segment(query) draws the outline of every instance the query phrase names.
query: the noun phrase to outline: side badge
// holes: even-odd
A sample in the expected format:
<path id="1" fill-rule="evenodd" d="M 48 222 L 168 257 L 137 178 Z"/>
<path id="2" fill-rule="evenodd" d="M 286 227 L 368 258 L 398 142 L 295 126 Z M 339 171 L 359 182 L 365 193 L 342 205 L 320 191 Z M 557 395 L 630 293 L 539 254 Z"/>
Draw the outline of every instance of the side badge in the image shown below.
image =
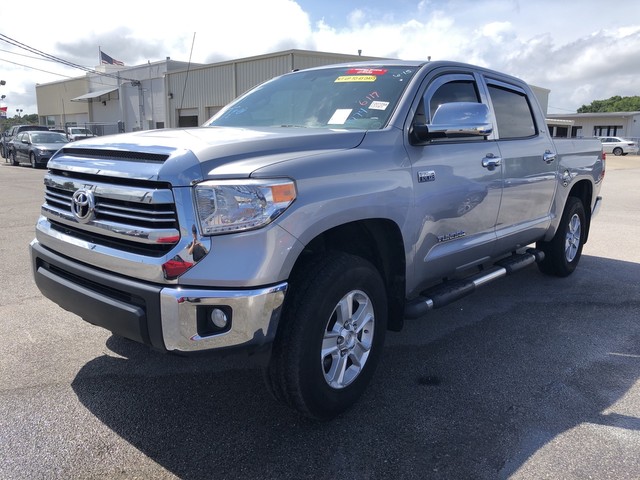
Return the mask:
<path id="1" fill-rule="evenodd" d="M 430 182 L 435 181 L 436 178 L 435 171 L 418 171 L 417 174 L 419 183 Z"/>

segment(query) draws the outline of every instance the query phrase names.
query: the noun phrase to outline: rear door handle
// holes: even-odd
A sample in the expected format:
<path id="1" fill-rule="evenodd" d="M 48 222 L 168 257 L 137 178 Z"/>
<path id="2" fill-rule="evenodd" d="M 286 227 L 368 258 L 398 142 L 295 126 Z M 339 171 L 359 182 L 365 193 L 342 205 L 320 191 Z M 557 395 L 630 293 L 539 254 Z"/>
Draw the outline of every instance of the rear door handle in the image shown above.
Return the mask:
<path id="1" fill-rule="evenodd" d="M 492 153 L 488 153 L 482 160 L 482 166 L 487 169 L 491 171 L 500 166 L 502 161 L 502 157 L 497 157 L 493 154 Z"/>

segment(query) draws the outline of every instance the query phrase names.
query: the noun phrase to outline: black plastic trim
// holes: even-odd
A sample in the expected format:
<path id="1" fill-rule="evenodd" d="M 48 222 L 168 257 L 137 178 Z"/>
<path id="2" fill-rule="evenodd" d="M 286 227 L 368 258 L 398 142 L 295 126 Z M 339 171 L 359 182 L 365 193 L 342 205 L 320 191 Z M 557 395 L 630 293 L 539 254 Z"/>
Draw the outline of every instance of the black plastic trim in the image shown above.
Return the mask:
<path id="1" fill-rule="evenodd" d="M 44 295 L 65 309 L 79 316 L 89 323 L 102 327 L 118 335 L 160 350 L 166 351 L 163 340 L 161 322 L 160 297 L 161 287 L 142 283 L 89 267 L 50 251 L 38 243 L 33 243 L 30 248 L 31 252 L 33 273 L 36 284 Z"/>

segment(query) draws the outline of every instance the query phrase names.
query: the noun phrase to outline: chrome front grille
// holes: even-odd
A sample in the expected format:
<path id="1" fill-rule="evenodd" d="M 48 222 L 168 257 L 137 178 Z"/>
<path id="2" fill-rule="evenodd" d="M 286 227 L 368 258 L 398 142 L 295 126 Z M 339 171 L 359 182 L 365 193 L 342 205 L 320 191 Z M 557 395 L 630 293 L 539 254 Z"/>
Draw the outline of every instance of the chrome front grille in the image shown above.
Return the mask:
<path id="1" fill-rule="evenodd" d="M 163 183 L 134 180 L 128 182 L 122 178 L 112 179 L 98 175 L 81 174 L 74 178 L 73 174 L 60 175 L 50 171 L 45 177 L 45 202 L 42 207 L 42 213 L 56 229 L 72 236 L 101 245 L 128 250 L 147 255 L 158 256 L 168 252 L 179 240 L 179 228 L 173 193 L 169 186 Z M 72 212 L 73 194 L 78 190 L 91 191 L 94 201 L 94 206 L 90 221 L 82 221 Z"/>

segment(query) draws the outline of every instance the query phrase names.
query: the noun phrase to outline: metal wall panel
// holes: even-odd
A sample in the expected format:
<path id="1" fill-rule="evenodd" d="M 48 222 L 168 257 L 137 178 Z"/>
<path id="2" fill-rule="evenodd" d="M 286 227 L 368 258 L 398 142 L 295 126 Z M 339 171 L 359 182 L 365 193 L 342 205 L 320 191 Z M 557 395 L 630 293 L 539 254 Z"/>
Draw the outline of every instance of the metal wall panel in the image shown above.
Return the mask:
<path id="1" fill-rule="evenodd" d="M 285 55 L 275 55 L 267 58 L 257 59 L 251 61 L 237 62 L 237 76 L 236 80 L 237 90 L 237 94 L 239 95 L 264 82 L 274 77 L 289 72 L 293 69 L 292 64 L 293 64 L 292 55 L 287 54 Z"/>

